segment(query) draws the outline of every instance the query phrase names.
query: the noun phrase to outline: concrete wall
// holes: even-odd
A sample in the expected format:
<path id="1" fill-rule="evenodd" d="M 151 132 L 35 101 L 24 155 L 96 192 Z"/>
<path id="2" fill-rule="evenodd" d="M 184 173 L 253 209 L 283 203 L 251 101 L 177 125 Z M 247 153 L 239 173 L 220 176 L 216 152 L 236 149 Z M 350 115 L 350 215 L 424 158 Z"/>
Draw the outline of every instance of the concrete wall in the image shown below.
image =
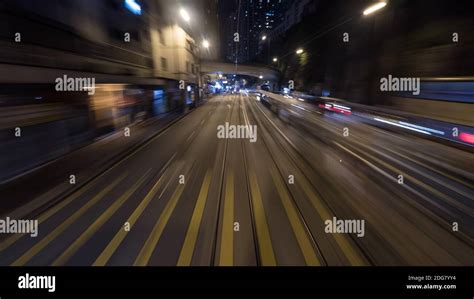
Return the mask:
<path id="1" fill-rule="evenodd" d="M 422 99 L 415 99 L 395 97 L 387 97 L 384 101 L 384 105 L 378 105 L 381 106 L 387 106 L 387 107 L 402 111 L 417 114 L 426 117 L 448 122 L 458 124 L 474 127 L 474 104 L 466 103 L 456 103 Z"/>

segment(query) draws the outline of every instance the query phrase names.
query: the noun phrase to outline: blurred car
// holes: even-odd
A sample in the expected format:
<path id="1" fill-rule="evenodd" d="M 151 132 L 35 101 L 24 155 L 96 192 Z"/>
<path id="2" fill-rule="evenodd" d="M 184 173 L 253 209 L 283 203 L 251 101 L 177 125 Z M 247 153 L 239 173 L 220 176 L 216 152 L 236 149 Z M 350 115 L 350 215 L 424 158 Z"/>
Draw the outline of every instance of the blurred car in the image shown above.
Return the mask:
<path id="1" fill-rule="evenodd" d="M 350 107 L 349 107 L 334 103 L 325 103 L 323 104 L 319 104 L 319 107 L 322 109 L 329 111 L 340 113 L 346 115 L 351 115 L 352 113 L 352 111 Z"/>

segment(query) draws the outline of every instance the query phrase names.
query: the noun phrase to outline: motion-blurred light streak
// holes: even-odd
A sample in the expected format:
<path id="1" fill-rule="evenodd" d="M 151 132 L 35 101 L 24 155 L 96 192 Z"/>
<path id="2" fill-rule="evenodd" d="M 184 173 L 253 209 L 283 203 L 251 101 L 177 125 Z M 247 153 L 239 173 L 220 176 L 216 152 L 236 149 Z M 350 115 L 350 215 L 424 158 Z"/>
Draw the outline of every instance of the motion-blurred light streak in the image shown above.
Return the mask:
<path id="1" fill-rule="evenodd" d="M 407 126 L 403 125 L 393 122 L 386 120 L 385 120 L 378 118 L 374 118 L 374 120 L 391 125 L 404 128 L 410 130 L 418 132 L 424 134 L 428 135 L 432 135 L 432 134 L 426 131 L 417 129 Z"/>

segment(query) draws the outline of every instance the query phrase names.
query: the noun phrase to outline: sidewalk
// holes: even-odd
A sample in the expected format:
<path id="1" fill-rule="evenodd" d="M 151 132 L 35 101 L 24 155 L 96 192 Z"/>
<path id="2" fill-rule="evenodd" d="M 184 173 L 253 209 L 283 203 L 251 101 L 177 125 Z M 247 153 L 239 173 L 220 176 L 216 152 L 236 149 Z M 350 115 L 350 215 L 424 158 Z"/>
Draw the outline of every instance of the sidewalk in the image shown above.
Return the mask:
<path id="1" fill-rule="evenodd" d="M 0 215 L 19 218 L 32 214 L 33 215 L 47 205 L 51 205 L 67 195 L 79 189 L 144 143 L 187 114 L 171 113 L 158 118 L 150 119 L 131 127 L 131 137 L 125 137 L 122 130 L 116 132 L 95 142 L 52 161 L 10 182 L 0 186 L 0 197 L 3 201 L 0 205 Z M 76 184 L 72 189 L 69 180 L 70 175 L 76 175 Z M 21 206 L 21 211 L 17 210 Z"/>

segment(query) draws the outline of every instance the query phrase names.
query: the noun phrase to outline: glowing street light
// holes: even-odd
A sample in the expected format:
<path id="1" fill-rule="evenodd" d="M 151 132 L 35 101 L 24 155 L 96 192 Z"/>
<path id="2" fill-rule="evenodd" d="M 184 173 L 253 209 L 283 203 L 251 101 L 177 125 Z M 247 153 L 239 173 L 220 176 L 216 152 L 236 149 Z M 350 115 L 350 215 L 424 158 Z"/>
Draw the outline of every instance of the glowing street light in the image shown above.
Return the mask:
<path id="1" fill-rule="evenodd" d="M 142 11 L 141 6 L 134 0 L 125 0 L 125 6 L 128 10 L 137 15 L 141 15 Z"/>
<path id="2" fill-rule="evenodd" d="M 189 20 L 191 19 L 189 14 L 185 9 L 181 8 L 180 10 L 180 14 L 183 20 L 187 22 L 191 21 Z"/>
<path id="3" fill-rule="evenodd" d="M 301 49 L 297 49 L 296 54 L 300 55 L 301 54 L 305 51 L 304 50 L 300 48 Z"/>
<path id="4" fill-rule="evenodd" d="M 262 41 L 265 41 L 267 38 L 267 36 L 265 35 L 262 36 Z"/>
<path id="5" fill-rule="evenodd" d="M 259 79 L 263 79 L 263 76 L 261 75 L 260 74 Z"/>
<path id="6" fill-rule="evenodd" d="M 364 10 L 363 14 L 366 15 L 372 14 L 372 13 L 381 9 L 385 7 L 388 4 L 385 2 L 379 2 L 369 7 L 365 10 Z"/>
<path id="7" fill-rule="evenodd" d="M 276 58 L 275 56 L 273 59 L 273 62 L 277 62 L 278 60 L 277 56 Z"/>
<path id="8" fill-rule="evenodd" d="M 209 41 L 205 40 L 203 40 L 202 45 L 205 49 L 207 49 L 211 46 L 210 45 Z"/>

